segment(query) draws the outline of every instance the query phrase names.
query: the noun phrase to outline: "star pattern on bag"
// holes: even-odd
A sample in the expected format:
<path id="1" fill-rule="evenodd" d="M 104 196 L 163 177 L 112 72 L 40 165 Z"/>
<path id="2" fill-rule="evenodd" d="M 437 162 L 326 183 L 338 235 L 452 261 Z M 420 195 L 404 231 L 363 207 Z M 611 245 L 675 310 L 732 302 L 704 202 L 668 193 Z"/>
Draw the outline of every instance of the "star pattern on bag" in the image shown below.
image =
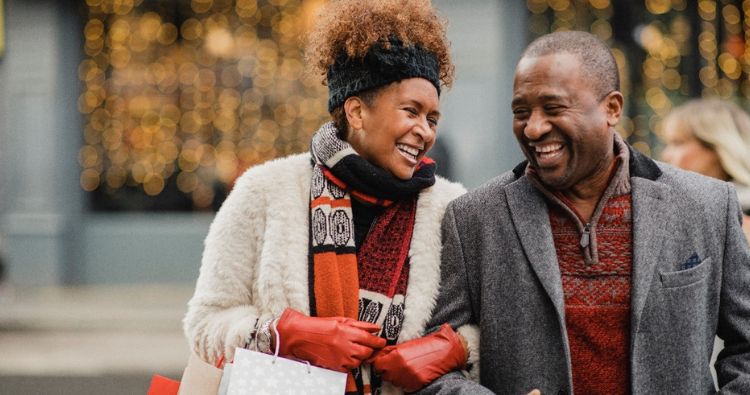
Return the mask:
<path id="1" fill-rule="evenodd" d="M 284 394 L 337 395 L 344 393 L 346 381 L 346 374 L 309 365 L 305 363 L 244 349 L 237 348 L 230 374 L 227 395 L 262 394 Z"/>

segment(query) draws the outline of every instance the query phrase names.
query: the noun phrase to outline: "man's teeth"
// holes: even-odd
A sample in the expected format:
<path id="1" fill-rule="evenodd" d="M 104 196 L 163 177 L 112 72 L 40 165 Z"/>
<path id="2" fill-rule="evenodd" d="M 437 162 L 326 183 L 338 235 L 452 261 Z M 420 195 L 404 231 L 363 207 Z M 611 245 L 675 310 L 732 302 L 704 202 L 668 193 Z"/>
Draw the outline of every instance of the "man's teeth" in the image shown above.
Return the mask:
<path id="1" fill-rule="evenodd" d="M 419 149 L 403 144 L 397 144 L 397 148 L 404 153 L 405 153 L 415 158 L 417 157 L 420 151 Z"/>
<path id="2" fill-rule="evenodd" d="M 549 144 L 545 145 L 535 146 L 535 151 L 538 153 L 547 153 L 552 152 L 558 150 L 562 148 L 562 144 Z"/>

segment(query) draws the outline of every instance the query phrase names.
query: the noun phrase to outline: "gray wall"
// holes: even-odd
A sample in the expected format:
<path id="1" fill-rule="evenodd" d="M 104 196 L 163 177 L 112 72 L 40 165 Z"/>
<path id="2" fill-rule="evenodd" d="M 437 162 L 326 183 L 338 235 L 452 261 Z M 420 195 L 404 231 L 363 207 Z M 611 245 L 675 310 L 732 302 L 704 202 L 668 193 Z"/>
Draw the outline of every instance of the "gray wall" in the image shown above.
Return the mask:
<path id="1" fill-rule="evenodd" d="M 211 214 L 99 214 L 86 211 L 86 197 L 79 188 L 77 154 L 81 141 L 82 119 L 77 110 L 77 100 L 80 90 L 77 74 L 82 44 L 79 2 L 72 0 L 6 0 L 7 51 L 0 63 L 0 152 L 0 245 L 10 266 L 10 280 L 20 286 L 42 286 L 71 283 L 136 283 L 193 282 L 197 276 L 203 239 L 212 218 Z M 449 31 L 457 73 L 454 87 L 443 97 L 440 137 L 450 151 L 455 178 L 472 188 L 510 168 L 521 158 L 511 132 L 510 96 L 514 64 L 526 41 L 525 2 L 500 2 L 492 0 L 436 0 L 435 4 L 449 20 Z"/>
<path id="2" fill-rule="evenodd" d="M 3 233 L 3 251 L 9 264 L 9 276 L 22 284 L 39 285 L 72 281 L 78 274 L 78 233 L 82 203 L 82 195 L 78 186 L 77 151 L 80 139 L 81 121 L 76 108 L 78 92 L 77 65 L 80 58 L 80 31 L 76 3 L 71 1 L 31 1 L 9 0 L 6 4 L 6 52 L 0 64 L 0 78 L 2 89 L 0 116 L 0 186 L 0 227 Z"/>
<path id="3" fill-rule="evenodd" d="M 84 244 L 83 256 L 85 264 L 86 281 L 90 283 L 193 283 L 197 278 L 204 238 L 213 217 L 212 213 L 202 214 L 102 214 L 86 216 L 83 236 Z"/>
<path id="4" fill-rule="evenodd" d="M 511 129 L 512 114 L 510 108 L 513 74 L 516 62 L 526 44 L 526 2 L 516 2 L 473 0 L 438 0 L 433 2 L 449 20 L 449 35 L 452 45 L 456 74 L 454 87 L 443 97 L 441 110 L 445 115 L 440 127 L 439 137 L 450 151 L 455 178 L 470 188 L 475 187 L 504 171 L 509 170 L 522 159 Z"/>

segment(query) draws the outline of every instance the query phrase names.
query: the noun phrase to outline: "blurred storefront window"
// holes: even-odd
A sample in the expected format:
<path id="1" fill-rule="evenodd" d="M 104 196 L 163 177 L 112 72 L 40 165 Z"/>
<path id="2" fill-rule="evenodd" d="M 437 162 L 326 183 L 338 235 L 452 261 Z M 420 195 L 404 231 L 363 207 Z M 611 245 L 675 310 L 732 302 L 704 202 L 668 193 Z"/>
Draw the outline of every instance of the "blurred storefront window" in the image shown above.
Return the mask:
<path id="1" fill-rule="evenodd" d="M 530 39 L 555 30 L 587 30 L 597 35 L 613 47 L 621 72 L 623 93 L 626 97 L 626 112 L 619 126 L 619 131 L 637 149 L 647 154 L 657 156 L 661 149 L 660 134 L 660 121 L 672 108 L 692 97 L 713 96 L 734 100 L 747 109 L 750 92 L 750 0 L 653 0 L 631 1 L 605 0 L 527 0 Z"/>
<path id="2" fill-rule="evenodd" d="M 325 91 L 318 76 L 305 74 L 302 37 L 321 1 L 299 0 L 85 0 L 84 55 L 78 70 L 82 85 L 78 106 L 85 119 L 83 142 L 79 155 L 81 187 L 90 193 L 93 210 L 109 211 L 132 210 L 210 210 L 218 207 L 238 175 L 250 166 L 281 156 L 306 150 L 311 135 L 327 117 Z"/>

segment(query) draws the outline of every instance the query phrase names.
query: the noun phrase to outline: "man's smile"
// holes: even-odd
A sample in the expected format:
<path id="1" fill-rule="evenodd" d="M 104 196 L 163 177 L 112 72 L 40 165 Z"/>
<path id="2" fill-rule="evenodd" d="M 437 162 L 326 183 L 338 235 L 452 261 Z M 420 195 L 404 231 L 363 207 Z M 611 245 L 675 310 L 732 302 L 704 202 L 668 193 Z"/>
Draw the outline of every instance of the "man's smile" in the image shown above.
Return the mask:
<path id="1" fill-rule="evenodd" d="M 553 143 L 535 144 L 530 146 L 531 152 L 533 153 L 537 166 L 541 168 L 556 166 L 561 159 L 565 151 L 565 145 L 558 142 Z"/>

